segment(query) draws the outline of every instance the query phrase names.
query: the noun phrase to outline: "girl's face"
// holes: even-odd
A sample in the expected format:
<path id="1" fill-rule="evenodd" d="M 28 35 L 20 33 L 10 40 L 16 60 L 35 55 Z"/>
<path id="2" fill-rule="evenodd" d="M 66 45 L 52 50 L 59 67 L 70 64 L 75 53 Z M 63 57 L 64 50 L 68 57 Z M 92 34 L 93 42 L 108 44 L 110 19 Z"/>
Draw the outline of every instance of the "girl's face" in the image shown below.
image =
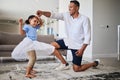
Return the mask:
<path id="1" fill-rule="evenodd" d="M 35 17 L 31 18 L 33 19 L 29 19 L 30 25 L 34 27 L 36 27 L 38 24 L 38 19 Z"/>

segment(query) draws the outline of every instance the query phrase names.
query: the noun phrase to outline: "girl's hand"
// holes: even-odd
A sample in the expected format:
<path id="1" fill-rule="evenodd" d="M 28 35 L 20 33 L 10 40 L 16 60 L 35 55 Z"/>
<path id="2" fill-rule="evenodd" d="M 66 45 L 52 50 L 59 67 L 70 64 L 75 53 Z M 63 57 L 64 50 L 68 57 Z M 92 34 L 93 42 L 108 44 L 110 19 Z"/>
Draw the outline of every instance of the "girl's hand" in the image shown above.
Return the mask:
<path id="1" fill-rule="evenodd" d="M 18 20 L 19 24 L 19 30 L 21 35 L 24 35 L 26 32 L 22 29 L 23 25 L 23 19 L 21 18 Z"/>
<path id="2" fill-rule="evenodd" d="M 18 20 L 19 24 L 19 25 L 23 25 L 23 19 L 21 18 Z"/>

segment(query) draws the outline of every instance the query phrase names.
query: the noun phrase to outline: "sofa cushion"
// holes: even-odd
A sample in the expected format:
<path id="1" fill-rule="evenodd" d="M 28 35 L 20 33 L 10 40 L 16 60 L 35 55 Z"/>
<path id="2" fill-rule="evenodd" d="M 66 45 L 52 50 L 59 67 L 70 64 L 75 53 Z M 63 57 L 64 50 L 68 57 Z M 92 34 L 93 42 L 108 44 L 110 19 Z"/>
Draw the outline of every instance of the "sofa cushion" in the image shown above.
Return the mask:
<path id="1" fill-rule="evenodd" d="M 54 41 L 54 35 L 38 35 L 38 39 L 37 40 L 41 42 L 49 43 L 49 44 Z"/>
<path id="2" fill-rule="evenodd" d="M 19 43 L 19 42 L 23 40 L 24 36 L 22 36 L 19 34 L 10 33 L 4 32 L 0 32 L 0 45 L 3 45 L 1 44 L 6 45 L 15 45 Z"/>
<path id="3" fill-rule="evenodd" d="M 0 45 L 0 51 L 12 51 L 16 46 L 17 45 Z"/>
<path id="4" fill-rule="evenodd" d="M 19 34 L 14 33 L 0 32 L 0 45 L 3 45 L 1 44 L 6 45 L 16 45 L 22 41 L 25 36 L 23 36 Z M 50 43 L 54 41 L 54 35 L 38 35 L 38 39 L 37 40 L 41 42 Z"/>

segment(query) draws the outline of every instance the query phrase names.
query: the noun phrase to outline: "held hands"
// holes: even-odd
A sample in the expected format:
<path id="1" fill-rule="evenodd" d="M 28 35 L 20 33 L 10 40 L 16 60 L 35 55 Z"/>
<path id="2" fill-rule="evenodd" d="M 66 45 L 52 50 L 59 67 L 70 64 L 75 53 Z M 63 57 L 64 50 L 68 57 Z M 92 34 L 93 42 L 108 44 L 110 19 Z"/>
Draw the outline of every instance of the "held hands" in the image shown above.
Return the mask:
<path id="1" fill-rule="evenodd" d="M 51 12 L 47 11 L 44 11 L 38 10 L 36 13 L 37 16 L 40 17 L 43 15 L 47 17 L 50 17 L 51 16 Z"/>
<path id="2" fill-rule="evenodd" d="M 39 10 L 36 12 L 37 17 L 38 15 L 39 20 L 39 24 L 42 25 L 43 25 L 43 22 L 41 18 L 39 18 L 43 15 L 43 11 Z"/>
<path id="3" fill-rule="evenodd" d="M 43 11 L 39 10 L 36 12 L 36 14 L 39 18 L 40 17 L 43 15 Z"/>

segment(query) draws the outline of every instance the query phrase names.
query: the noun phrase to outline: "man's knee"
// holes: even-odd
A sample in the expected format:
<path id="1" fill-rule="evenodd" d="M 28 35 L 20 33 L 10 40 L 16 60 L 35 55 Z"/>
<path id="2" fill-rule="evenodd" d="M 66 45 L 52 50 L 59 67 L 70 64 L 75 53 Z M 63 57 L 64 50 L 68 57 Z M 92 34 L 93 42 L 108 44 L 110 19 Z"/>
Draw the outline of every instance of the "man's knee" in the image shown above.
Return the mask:
<path id="1" fill-rule="evenodd" d="M 81 71 L 80 67 L 73 67 L 73 71 L 76 72 L 81 72 Z"/>
<path id="2" fill-rule="evenodd" d="M 53 42 L 50 44 L 56 48 L 56 49 L 60 48 L 60 45 L 58 43 L 54 42 Z"/>
<path id="3" fill-rule="evenodd" d="M 76 72 L 81 72 L 82 71 L 81 66 L 75 65 L 74 63 L 73 67 L 73 71 Z"/>
<path id="4" fill-rule="evenodd" d="M 73 67 L 73 71 L 75 72 L 79 72 L 79 70 L 78 69 Z"/>

